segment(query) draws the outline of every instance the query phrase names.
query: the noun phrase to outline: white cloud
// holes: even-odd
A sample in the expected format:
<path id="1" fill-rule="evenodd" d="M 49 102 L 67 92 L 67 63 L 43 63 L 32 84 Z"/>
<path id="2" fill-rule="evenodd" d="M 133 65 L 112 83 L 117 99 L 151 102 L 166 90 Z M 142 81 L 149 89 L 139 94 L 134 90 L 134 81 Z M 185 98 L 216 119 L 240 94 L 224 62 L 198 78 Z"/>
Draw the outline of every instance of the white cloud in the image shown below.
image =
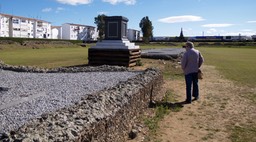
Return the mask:
<path id="1" fill-rule="evenodd" d="M 226 24 L 206 24 L 201 26 L 204 27 L 215 28 L 222 27 L 229 27 L 234 25 L 235 24 L 230 24 L 224 23 Z"/>
<path id="2" fill-rule="evenodd" d="M 57 0 L 59 3 L 73 5 L 86 4 L 92 3 L 93 0 Z"/>
<path id="3" fill-rule="evenodd" d="M 256 23 L 256 21 L 247 21 L 247 23 Z"/>
<path id="4" fill-rule="evenodd" d="M 56 11 L 54 12 L 59 13 L 60 11 L 64 11 L 65 9 L 61 7 L 57 7 Z"/>
<path id="5" fill-rule="evenodd" d="M 45 8 L 41 10 L 43 11 L 41 12 L 50 12 L 55 10 L 51 8 Z M 55 11 L 57 13 L 59 13 L 61 11 L 65 10 L 65 9 L 61 7 L 57 7 Z"/>
<path id="6" fill-rule="evenodd" d="M 61 7 L 57 7 L 58 12 L 59 11 L 63 10 L 65 9 Z"/>
<path id="7" fill-rule="evenodd" d="M 127 5 L 134 5 L 136 2 L 136 0 L 102 0 L 103 2 L 107 2 L 113 5 L 117 4 L 118 3 L 125 3 Z"/>
<path id="8" fill-rule="evenodd" d="M 205 20 L 203 18 L 199 16 L 188 15 L 185 15 L 181 16 L 175 16 L 164 18 L 158 20 L 159 22 L 168 23 L 175 23 L 188 22 L 192 22 L 201 21 Z"/>
<path id="9" fill-rule="evenodd" d="M 52 11 L 52 8 L 46 8 L 42 9 L 42 12 L 48 12 Z"/>

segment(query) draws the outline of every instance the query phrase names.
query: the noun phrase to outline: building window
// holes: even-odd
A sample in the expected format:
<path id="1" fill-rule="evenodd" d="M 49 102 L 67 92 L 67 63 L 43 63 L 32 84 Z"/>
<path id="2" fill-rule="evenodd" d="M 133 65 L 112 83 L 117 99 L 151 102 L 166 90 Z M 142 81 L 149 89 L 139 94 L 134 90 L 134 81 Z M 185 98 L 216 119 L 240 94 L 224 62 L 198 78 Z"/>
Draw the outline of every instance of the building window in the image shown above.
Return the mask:
<path id="1" fill-rule="evenodd" d="M 14 31 L 20 31 L 20 28 L 13 28 Z"/>
<path id="2" fill-rule="evenodd" d="M 19 19 L 13 19 L 13 23 L 15 24 L 19 24 Z"/>

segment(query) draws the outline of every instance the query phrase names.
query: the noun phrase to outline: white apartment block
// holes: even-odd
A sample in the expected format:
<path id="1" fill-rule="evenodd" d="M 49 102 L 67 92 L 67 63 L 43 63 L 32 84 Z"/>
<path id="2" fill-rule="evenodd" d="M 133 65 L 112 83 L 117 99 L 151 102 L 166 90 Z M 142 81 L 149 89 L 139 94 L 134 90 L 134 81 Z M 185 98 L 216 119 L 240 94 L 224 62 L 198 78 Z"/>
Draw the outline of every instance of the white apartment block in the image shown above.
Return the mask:
<path id="1" fill-rule="evenodd" d="M 53 39 L 62 39 L 62 27 L 60 26 L 52 26 L 51 28 L 52 34 L 51 32 L 52 38 Z"/>
<path id="2" fill-rule="evenodd" d="M 0 37 L 13 37 L 32 38 L 51 38 L 51 23 L 49 22 L 37 19 L 23 17 L 5 14 L 0 13 Z"/>
<path id="3" fill-rule="evenodd" d="M 95 33 L 96 35 L 95 28 L 96 27 L 85 25 L 83 25 L 71 23 L 66 23 L 62 24 L 62 39 L 75 40 L 81 40 L 85 41 L 96 40 L 95 37 L 96 39 Z"/>
<path id="4" fill-rule="evenodd" d="M 127 29 L 127 36 L 128 40 L 133 41 L 139 41 L 140 39 L 140 31 L 133 29 Z"/>

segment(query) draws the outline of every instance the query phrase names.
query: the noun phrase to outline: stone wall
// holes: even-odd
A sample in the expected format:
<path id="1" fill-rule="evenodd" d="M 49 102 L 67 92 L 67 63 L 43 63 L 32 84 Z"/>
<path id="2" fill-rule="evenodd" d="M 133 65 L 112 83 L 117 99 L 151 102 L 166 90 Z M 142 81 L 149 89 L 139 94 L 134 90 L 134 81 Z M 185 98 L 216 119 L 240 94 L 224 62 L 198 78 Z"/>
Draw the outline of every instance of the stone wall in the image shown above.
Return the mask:
<path id="1" fill-rule="evenodd" d="M 45 142 L 58 141 L 91 142 L 119 142 L 126 141 L 129 133 L 136 119 L 143 113 L 144 109 L 148 108 L 150 97 L 154 97 L 161 88 L 163 80 L 161 72 L 156 69 L 147 69 L 135 77 L 120 83 L 115 87 L 92 94 L 84 96 L 81 101 L 67 108 L 62 109 L 52 113 L 42 115 L 38 118 L 33 120 L 28 124 L 25 125 L 14 131 L 0 135 L 0 140 L 13 141 L 24 141 L 22 142 L 32 141 Z"/>

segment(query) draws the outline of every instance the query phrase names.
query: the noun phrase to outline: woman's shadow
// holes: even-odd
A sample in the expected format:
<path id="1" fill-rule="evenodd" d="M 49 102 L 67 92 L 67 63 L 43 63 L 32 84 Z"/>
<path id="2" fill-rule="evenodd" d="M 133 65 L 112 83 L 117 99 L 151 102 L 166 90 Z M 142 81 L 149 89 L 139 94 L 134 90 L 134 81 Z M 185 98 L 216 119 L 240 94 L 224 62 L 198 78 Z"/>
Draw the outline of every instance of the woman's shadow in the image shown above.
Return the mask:
<path id="1" fill-rule="evenodd" d="M 174 102 L 174 103 L 163 100 L 161 101 L 156 101 L 150 100 L 149 104 L 149 108 L 155 108 L 160 106 L 170 109 L 175 109 L 185 107 L 183 106 L 190 103 L 185 102 L 187 101 L 178 102 Z"/>

